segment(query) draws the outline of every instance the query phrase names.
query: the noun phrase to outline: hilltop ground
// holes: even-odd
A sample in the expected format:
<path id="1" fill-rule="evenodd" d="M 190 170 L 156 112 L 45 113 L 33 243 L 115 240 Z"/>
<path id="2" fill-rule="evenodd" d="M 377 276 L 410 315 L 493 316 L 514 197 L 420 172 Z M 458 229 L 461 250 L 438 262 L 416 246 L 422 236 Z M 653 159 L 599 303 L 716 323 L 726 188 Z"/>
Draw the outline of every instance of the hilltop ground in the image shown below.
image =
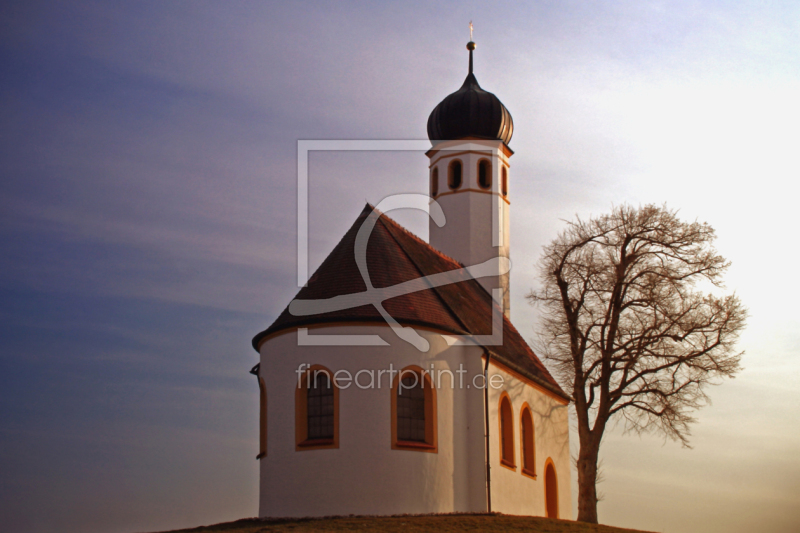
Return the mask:
<path id="1" fill-rule="evenodd" d="M 314 519 L 281 519 L 275 520 L 243 519 L 238 521 L 187 529 L 175 530 L 169 533 L 203 533 L 207 532 L 242 533 L 253 533 L 288 532 L 299 533 L 317 531 L 330 532 L 353 531 L 378 531 L 392 533 L 425 532 L 429 531 L 444 532 L 479 531 L 498 532 L 565 533 L 645 533 L 634 530 L 562 520 L 495 514 L 448 514 L 442 515 L 398 516 L 386 517 L 337 517 Z"/>

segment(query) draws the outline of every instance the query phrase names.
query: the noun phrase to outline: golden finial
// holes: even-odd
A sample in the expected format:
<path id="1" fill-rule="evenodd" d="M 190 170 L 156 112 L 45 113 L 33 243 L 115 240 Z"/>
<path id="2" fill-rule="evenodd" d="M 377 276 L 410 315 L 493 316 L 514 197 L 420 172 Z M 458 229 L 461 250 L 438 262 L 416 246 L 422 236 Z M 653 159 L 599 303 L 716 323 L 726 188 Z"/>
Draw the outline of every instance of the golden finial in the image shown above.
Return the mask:
<path id="1" fill-rule="evenodd" d="M 473 68 L 473 61 L 472 52 L 475 50 L 476 46 L 472 39 L 473 31 L 473 25 L 471 20 L 469 24 L 470 34 L 470 40 L 467 44 L 467 48 L 469 51 L 469 73 L 472 74 Z"/>
<path id="2" fill-rule="evenodd" d="M 469 24 L 470 34 L 470 40 L 467 44 L 467 49 L 471 51 L 470 52 L 474 50 L 476 46 L 474 42 L 473 41 L 473 24 L 471 20 Z"/>

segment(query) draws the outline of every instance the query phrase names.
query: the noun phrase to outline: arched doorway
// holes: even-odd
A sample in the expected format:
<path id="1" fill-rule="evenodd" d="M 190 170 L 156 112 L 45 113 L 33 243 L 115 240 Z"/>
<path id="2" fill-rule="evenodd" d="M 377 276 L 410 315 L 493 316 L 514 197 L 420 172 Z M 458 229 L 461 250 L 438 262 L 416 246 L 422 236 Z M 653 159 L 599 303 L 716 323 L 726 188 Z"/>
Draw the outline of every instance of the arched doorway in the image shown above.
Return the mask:
<path id="1" fill-rule="evenodd" d="M 546 516 L 549 518 L 558 518 L 558 495 L 557 478 L 555 469 L 552 460 L 548 458 L 545 469 L 545 481 L 544 485 L 545 491 L 545 498 Z"/>

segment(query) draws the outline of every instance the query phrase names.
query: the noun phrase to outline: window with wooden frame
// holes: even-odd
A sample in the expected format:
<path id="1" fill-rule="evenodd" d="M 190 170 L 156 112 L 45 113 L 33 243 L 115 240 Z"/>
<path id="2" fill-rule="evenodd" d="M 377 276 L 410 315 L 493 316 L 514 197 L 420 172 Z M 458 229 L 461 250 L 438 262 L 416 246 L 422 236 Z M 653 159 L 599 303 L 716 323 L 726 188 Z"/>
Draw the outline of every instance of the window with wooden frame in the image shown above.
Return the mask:
<path id="1" fill-rule="evenodd" d="M 434 167 L 431 172 L 431 197 L 436 197 L 438 194 L 438 184 L 439 176 L 438 167 Z"/>
<path id="2" fill-rule="evenodd" d="M 522 474 L 536 479 L 535 464 L 535 437 L 533 419 L 531 410 L 526 402 L 521 409 L 521 420 L 520 424 L 521 442 L 521 450 Z"/>
<path id="3" fill-rule="evenodd" d="M 410 366 L 400 371 L 393 381 L 391 392 L 391 429 L 392 449 L 419 451 L 437 453 L 437 421 L 436 392 L 429 375 L 417 366 Z"/>
<path id="4" fill-rule="evenodd" d="M 307 450 L 333 448 L 338 448 L 339 442 L 339 391 L 332 374 L 328 369 L 319 365 L 314 365 L 301 376 L 297 385 L 295 402 L 296 406 L 296 450 Z"/>
<path id="5" fill-rule="evenodd" d="M 480 188 L 487 190 L 492 188 L 491 164 L 489 160 L 485 159 L 481 159 L 478 164 L 478 184 Z"/>
<path id="6" fill-rule="evenodd" d="M 456 159 L 451 162 L 448 167 L 448 185 L 450 189 L 455 190 L 460 188 L 462 183 L 462 164 L 460 160 Z"/>
<path id="7" fill-rule="evenodd" d="M 501 175 L 501 192 L 504 197 L 508 196 L 508 179 L 507 168 L 503 165 Z"/>
<path id="8" fill-rule="evenodd" d="M 501 454 L 500 463 L 504 466 L 516 470 L 514 446 L 514 422 L 513 411 L 508 394 L 504 392 L 500 399 L 499 410 L 500 434 L 500 450 Z"/>

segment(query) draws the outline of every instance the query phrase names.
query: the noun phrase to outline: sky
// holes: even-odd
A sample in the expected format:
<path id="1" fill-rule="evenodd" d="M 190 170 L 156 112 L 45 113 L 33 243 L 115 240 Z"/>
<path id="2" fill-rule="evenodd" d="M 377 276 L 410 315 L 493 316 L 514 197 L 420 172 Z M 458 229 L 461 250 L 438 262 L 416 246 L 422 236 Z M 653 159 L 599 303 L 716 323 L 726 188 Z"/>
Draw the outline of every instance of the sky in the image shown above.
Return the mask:
<path id="1" fill-rule="evenodd" d="M 297 141 L 320 139 L 425 139 L 428 113 L 466 76 L 468 23 L 475 23 L 475 73 L 482 86 L 499 97 L 514 116 L 511 168 L 512 319 L 525 338 L 534 338 L 537 317 L 524 296 L 538 284 L 536 265 L 542 249 L 574 216 L 600 215 L 620 204 L 666 204 L 687 220 L 707 221 L 718 231 L 717 250 L 731 262 L 726 285 L 749 307 L 750 319 L 741 340 L 743 371 L 709 391 L 713 403 L 697 412 L 690 449 L 657 436 L 625 436 L 620 426 L 608 432 L 602 445 L 601 523 L 662 532 L 794 532 L 800 523 L 800 333 L 796 194 L 800 173 L 800 7 L 796 2 L 625 1 L 613 2 L 335 2 L 3 2 L 0 8 L 0 503 L 0 521 L 7 532 L 133 532 L 188 527 L 257 515 L 257 383 L 247 371 L 258 361 L 250 339 L 273 321 L 296 293 Z M 427 159 L 423 153 L 316 152 L 310 158 L 310 268 L 319 265 L 364 206 L 396 192 L 427 192 Z M 395 219 L 427 239 L 425 214 L 398 212 Z"/>

